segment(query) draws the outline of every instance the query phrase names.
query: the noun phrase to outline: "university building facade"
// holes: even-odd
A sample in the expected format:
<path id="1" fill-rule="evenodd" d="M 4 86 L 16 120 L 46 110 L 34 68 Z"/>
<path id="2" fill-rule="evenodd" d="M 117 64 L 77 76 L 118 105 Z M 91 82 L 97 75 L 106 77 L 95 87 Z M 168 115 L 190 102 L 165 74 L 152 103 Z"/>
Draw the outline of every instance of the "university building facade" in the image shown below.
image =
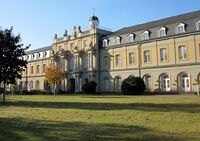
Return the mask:
<path id="1" fill-rule="evenodd" d="M 200 11 L 196 11 L 191 13 L 185 14 L 163 19 L 142 24 L 124 28 L 114 32 L 99 27 L 99 20 L 97 16 L 92 16 L 89 21 L 89 29 L 83 31 L 80 26 L 78 27 L 73 27 L 71 35 L 68 35 L 66 30 L 63 36 L 59 38 L 55 35 L 52 46 L 42 48 L 30 51 L 28 51 L 26 56 L 22 57 L 28 61 L 28 67 L 23 73 L 23 78 L 18 81 L 17 89 L 38 90 L 51 90 L 51 86 L 45 81 L 45 71 L 47 67 L 58 67 L 65 70 L 66 74 L 65 78 L 60 86 L 62 90 L 70 92 L 82 92 L 81 86 L 89 81 L 97 81 L 97 92 L 120 92 L 121 83 L 126 78 L 130 76 L 140 76 L 144 81 L 146 85 L 146 91 L 150 91 L 169 92 L 173 91 L 178 92 L 196 92 L 200 81 Z"/>

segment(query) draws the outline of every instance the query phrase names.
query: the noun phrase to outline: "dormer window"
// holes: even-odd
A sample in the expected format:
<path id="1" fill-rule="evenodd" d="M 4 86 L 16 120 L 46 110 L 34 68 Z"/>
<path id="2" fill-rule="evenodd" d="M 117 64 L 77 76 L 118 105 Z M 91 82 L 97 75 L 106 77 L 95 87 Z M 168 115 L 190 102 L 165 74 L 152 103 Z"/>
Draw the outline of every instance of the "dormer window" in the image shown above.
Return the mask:
<path id="1" fill-rule="evenodd" d="M 34 54 L 30 55 L 33 57 L 30 58 L 34 59 L 35 57 L 35 55 Z"/>
<path id="2" fill-rule="evenodd" d="M 166 36 L 166 28 L 165 27 L 161 27 L 158 32 L 158 37 L 162 37 Z"/>
<path id="3" fill-rule="evenodd" d="M 43 56 L 44 58 L 47 57 L 47 52 L 43 52 Z"/>
<path id="4" fill-rule="evenodd" d="M 200 21 L 198 21 L 197 24 L 197 30 L 199 30 L 200 32 Z"/>
<path id="5" fill-rule="evenodd" d="M 143 32 L 141 36 L 142 40 L 148 40 L 149 38 L 149 31 L 147 30 Z"/>
<path id="6" fill-rule="evenodd" d="M 120 43 L 120 37 L 118 36 L 116 37 L 115 37 L 114 41 L 114 45 L 119 45 Z"/>
<path id="7" fill-rule="evenodd" d="M 128 42 L 133 42 L 134 40 L 134 34 L 129 34 L 128 37 Z"/>
<path id="8" fill-rule="evenodd" d="M 177 34 L 185 33 L 185 24 L 184 23 L 180 23 L 177 27 L 177 28 L 176 31 L 177 29 Z"/>
<path id="9" fill-rule="evenodd" d="M 107 47 L 108 45 L 108 41 L 109 40 L 105 39 L 103 41 L 103 47 Z"/>
<path id="10" fill-rule="evenodd" d="M 36 56 L 38 60 L 40 57 L 40 53 L 37 53 Z"/>

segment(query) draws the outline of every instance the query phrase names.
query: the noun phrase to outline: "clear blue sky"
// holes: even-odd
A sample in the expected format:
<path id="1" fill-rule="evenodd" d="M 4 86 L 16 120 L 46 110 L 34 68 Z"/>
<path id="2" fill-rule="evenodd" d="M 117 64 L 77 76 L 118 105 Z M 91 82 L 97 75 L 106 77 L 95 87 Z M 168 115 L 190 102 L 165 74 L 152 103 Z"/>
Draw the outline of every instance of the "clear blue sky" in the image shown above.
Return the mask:
<path id="1" fill-rule="evenodd" d="M 81 27 L 86 28 L 88 25 L 88 20 L 91 15 L 92 17 L 92 8 L 96 8 L 96 16 L 98 16 L 100 20 L 100 25 L 106 27 L 116 30 L 124 27 L 146 22 L 189 12 L 193 11 L 200 10 L 200 0 L 0 0 L 0 27 L 5 28 L 9 28 L 13 25 L 15 34 L 20 33 L 22 38 L 22 42 L 26 45 L 30 44 L 32 45 L 30 49 L 33 49 L 51 45 L 55 33 L 62 37 L 65 27 L 68 31 L 70 33 L 73 25 L 81 25 Z"/>

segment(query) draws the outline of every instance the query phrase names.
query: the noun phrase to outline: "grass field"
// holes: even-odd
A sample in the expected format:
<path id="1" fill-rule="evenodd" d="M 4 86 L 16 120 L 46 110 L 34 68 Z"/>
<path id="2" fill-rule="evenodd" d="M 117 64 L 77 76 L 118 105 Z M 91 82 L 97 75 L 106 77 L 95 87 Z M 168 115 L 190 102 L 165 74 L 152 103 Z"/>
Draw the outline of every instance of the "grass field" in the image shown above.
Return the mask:
<path id="1" fill-rule="evenodd" d="M 162 140 L 170 141 L 177 140 L 184 141 L 193 140 L 200 141 L 200 97 L 192 95 L 180 95 L 140 96 L 100 96 L 78 95 L 76 96 L 10 96 L 6 98 L 7 102 L 6 106 L 0 105 L 0 141 L 54 141 L 77 140 L 85 141 L 90 140 L 112 140 L 116 141 L 125 140 L 135 141 L 144 140 L 153 140 L 151 141 Z"/>

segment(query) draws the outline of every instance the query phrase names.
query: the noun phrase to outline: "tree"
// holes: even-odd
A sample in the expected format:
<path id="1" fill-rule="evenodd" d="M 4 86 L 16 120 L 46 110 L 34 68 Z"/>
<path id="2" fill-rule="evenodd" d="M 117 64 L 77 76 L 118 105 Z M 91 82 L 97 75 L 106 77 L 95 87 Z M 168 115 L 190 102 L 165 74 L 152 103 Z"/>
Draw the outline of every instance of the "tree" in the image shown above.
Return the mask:
<path id="1" fill-rule="evenodd" d="M 124 94 L 129 95 L 138 95 L 142 93 L 145 89 L 145 85 L 143 79 L 139 77 L 131 76 L 129 76 L 129 77 L 125 79 L 122 83 L 121 89 Z"/>
<path id="2" fill-rule="evenodd" d="M 6 83 L 7 85 L 12 84 L 16 84 L 16 79 L 21 79 L 22 72 L 22 70 L 23 72 L 25 67 L 26 69 L 27 61 L 23 60 L 21 57 L 25 55 L 25 50 L 27 50 L 28 49 L 30 45 L 24 48 L 23 49 L 23 44 L 21 44 L 21 39 L 20 35 L 15 36 L 13 33 L 13 29 L 12 27 L 9 29 L 4 29 L 6 30 L 0 29 L 0 85 L 2 82 L 4 87 L 3 98 L 3 103 L 5 103 L 5 93 Z"/>
<path id="3" fill-rule="evenodd" d="M 61 69 L 57 67 L 53 67 L 55 68 L 47 68 L 46 72 L 45 73 L 45 78 L 48 83 L 49 81 L 49 83 L 54 85 L 54 95 L 56 94 L 57 88 L 57 87 L 62 81 L 65 77 L 65 72 Z"/>
<path id="4" fill-rule="evenodd" d="M 91 81 L 87 83 L 86 83 L 82 86 L 82 90 L 87 93 L 90 94 L 91 94 L 95 93 L 97 84 L 95 81 Z"/>

